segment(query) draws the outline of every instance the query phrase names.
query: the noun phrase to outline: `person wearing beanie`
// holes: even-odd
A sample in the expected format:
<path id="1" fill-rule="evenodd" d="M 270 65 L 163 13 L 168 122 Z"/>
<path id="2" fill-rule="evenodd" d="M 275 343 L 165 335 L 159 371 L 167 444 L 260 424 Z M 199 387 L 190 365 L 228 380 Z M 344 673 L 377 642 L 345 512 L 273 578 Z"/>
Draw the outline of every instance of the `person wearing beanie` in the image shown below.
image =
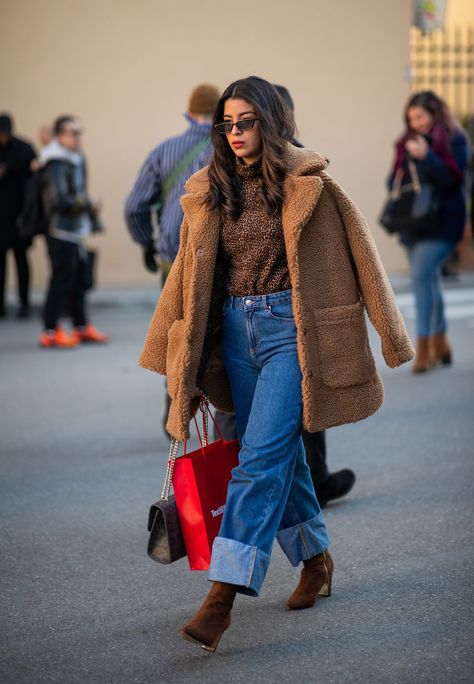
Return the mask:
<path id="1" fill-rule="evenodd" d="M 144 266 L 151 272 L 161 271 L 162 287 L 178 251 L 183 214 L 180 202 L 187 179 L 208 163 L 211 155 L 211 144 L 210 140 L 212 117 L 221 93 L 215 85 L 202 84 L 193 89 L 188 101 L 188 108 L 185 118 L 188 123 L 187 129 L 180 135 L 167 139 L 154 148 L 149 154 L 142 165 L 132 189 L 125 202 L 125 220 L 132 239 L 143 247 Z M 156 210 L 159 230 L 156 240 L 152 220 L 152 215 Z M 167 395 L 163 422 L 166 423 L 169 407 L 169 398 Z"/>
<path id="2" fill-rule="evenodd" d="M 7 252 L 12 249 L 14 255 L 17 273 L 19 297 L 18 317 L 24 318 L 30 315 L 29 295 L 30 277 L 30 271 L 27 256 L 27 251 L 31 244 L 31 240 L 22 238 L 19 232 L 19 221 L 24 203 L 25 187 L 31 172 L 31 165 L 36 156 L 36 152 L 30 144 L 14 136 L 14 127 L 12 117 L 5 113 L 0 115 L 0 317 L 6 317 L 5 295 Z"/>

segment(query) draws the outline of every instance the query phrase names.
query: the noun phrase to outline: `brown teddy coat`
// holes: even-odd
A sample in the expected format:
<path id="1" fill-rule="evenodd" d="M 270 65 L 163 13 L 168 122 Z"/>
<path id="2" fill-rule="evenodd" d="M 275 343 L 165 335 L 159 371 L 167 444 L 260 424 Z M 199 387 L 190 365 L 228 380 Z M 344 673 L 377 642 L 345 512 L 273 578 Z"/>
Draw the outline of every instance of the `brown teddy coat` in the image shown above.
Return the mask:
<path id="1" fill-rule="evenodd" d="M 313 151 L 288 145 L 282 220 L 289 272 L 293 290 L 293 305 L 297 336 L 297 348 L 302 373 L 303 427 L 311 432 L 367 418 L 382 405 L 383 388 L 369 345 L 364 308 L 381 339 L 383 356 L 388 366 L 395 367 L 413 358 L 414 351 L 374 242 L 366 223 L 356 205 L 324 170 L 327 164 L 325 159 Z M 167 425 L 168 432 L 180 441 L 188 438 L 192 396 L 200 366 L 208 320 L 220 231 L 220 218 L 203 201 L 209 186 L 206 167 L 192 176 L 186 184 L 187 193 L 182 199 L 184 214 L 179 251 L 164 287 L 151 322 L 139 363 L 143 367 L 167 376 L 169 394 L 172 399 Z M 212 404 L 223 411 L 233 412 L 233 405 L 228 378 L 222 361 L 221 338 L 218 327 L 213 335 L 211 352 L 200 385 L 207 392 Z"/>

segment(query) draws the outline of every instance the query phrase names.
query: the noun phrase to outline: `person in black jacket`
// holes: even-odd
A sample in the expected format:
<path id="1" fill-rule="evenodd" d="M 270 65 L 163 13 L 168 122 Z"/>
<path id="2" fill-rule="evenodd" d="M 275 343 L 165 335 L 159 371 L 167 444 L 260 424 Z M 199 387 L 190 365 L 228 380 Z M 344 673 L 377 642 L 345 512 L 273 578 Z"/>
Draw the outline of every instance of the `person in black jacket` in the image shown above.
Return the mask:
<path id="1" fill-rule="evenodd" d="M 56 347 L 61 348 L 74 347 L 83 342 L 105 343 L 109 337 L 96 329 L 88 319 L 85 306 L 85 295 L 88 288 L 87 253 L 83 239 L 98 227 L 97 213 L 100 207 L 89 198 L 87 192 L 85 159 L 81 151 L 81 139 L 82 131 L 78 120 L 72 116 L 61 116 L 54 124 L 54 138 L 42 151 L 40 161 L 43 166 L 43 205 L 47 220 L 47 241 L 52 273 L 44 309 L 44 330 L 40 337 L 40 346 L 44 348 Z M 58 323 L 59 318 L 67 305 L 73 321 L 74 328 L 70 336 Z"/>
<path id="2" fill-rule="evenodd" d="M 403 184 L 411 179 L 413 164 L 420 183 L 427 182 L 432 184 L 439 202 L 439 209 L 437 219 L 430 230 L 417 235 L 406 232 L 400 232 L 400 241 L 406 247 L 411 266 L 412 280 L 416 303 L 417 321 L 417 347 L 416 356 L 412 370 L 416 373 L 425 372 L 437 364 L 449 365 L 452 361 L 452 351 L 446 335 L 447 325 L 444 308 L 441 274 L 441 267 L 463 236 L 466 218 L 466 199 L 464 195 L 464 185 L 469 153 L 468 139 L 463 129 L 450 112 L 447 104 L 432 91 L 423 91 L 410 97 L 404 112 L 406 130 L 396 143 L 395 161 L 389 181 L 389 187 L 393 187 L 397 174 Z"/>
<path id="3" fill-rule="evenodd" d="M 18 280 L 18 285 L 20 305 L 18 313 L 18 317 L 28 317 L 30 313 L 29 296 L 30 270 L 27 258 L 27 251 L 31 244 L 31 240 L 22 238 L 19 233 L 19 221 L 23 205 L 25 186 L 31 171 L 31 165 L 36 156 L 35 151 L 31 145 L 13 135 L 13 120 L 8 114 L 0 114 L 0 317 L 6 316 L 5 301 L 6 261 L 8 251 L 12 250 L 15 258 Z"/>
<path id="4" fill-rule="evenodd" d="M 317 497 L 321 507 L 325 507 L 328 502 L 346 495 L 352 488 L 355 482 L 355 473 L 350 469 L 344 469 L 330 473 L 327 463 L 326 431 L 310 433 L 303 429 L 302 434 L 306 455 Z M 280 97 L 291 114 L 294 118 L 294 102 L 287 88 L 281 85 L 274 84 Z M 305 147 L 296 138 L 291 141 L 296 147 Z"/>

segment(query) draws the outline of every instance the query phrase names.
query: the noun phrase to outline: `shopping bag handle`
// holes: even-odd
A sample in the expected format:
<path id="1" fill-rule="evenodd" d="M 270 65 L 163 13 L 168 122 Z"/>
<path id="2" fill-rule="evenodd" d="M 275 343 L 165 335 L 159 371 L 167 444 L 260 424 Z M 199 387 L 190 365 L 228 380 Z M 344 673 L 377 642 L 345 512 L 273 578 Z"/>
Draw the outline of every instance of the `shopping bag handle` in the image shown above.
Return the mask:
<path id="1" fill-rule="evenodd" d="M 195 415 L 193 416 L 201 446 L 202 447 L 208 445 L 208 421 L 209 415 L 214 423 L 215 428 L 220 440 L 224 441 L 223 437 L 212 413 L 210 409 L 208 396 L 204 393 L 202 393 L 200 398 L 199 409 L 202 414 L 203 434 L 204 442 L 201 437 Z"/>
<path id="2" fill-rule="evenodd" d="M 208 418 L 210 414 L 220 440 L 225 441 L 210 409 L 208 396 L 203 392 L 200 397 L 199 408 L 202 414 L 202 422 L 203 424 L 202 437 L 201 436 L 195 414 L 193 416 L 201 448 L 204 454 L 204 447 L 208 445 Z M 161 496 L 161 501 L 168 501 L 170 493 L 177 454 L 180 441 L 172 437 L 170 447 L 166 474 Z M 183 457 L 187 452 L 187 440 L 184 440 L 184 450 Z"/>

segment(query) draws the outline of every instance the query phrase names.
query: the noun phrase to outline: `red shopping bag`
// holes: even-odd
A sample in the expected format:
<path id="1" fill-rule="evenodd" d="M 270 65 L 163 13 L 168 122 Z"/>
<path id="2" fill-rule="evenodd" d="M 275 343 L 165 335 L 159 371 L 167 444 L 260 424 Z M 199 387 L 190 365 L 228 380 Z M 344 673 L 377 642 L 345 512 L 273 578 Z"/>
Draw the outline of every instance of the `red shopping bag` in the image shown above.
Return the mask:
<path id="1" fill-rule="evenodd" d="M 203 440 L 195 420 L 201 447 L 190 453 L 186 453 L 186 441 L 184 455 L 176 459 L 172 480 L 178 515 L 185 543 L 190 570 L 207 570 L 210 564 L 212 544 L 219 531 L 226 501 L 228 484 L 231 478 L 231 470 L 238 465 L 239 440 L 226 441 L 222 438 L 210 444 L 207 443 L 207 424 L 204 412 L 209 411 L 207 401 L 201 402 L 200 408 L 203 412 Z M 208 412 L 214 422 L 214 417 Z"/>

